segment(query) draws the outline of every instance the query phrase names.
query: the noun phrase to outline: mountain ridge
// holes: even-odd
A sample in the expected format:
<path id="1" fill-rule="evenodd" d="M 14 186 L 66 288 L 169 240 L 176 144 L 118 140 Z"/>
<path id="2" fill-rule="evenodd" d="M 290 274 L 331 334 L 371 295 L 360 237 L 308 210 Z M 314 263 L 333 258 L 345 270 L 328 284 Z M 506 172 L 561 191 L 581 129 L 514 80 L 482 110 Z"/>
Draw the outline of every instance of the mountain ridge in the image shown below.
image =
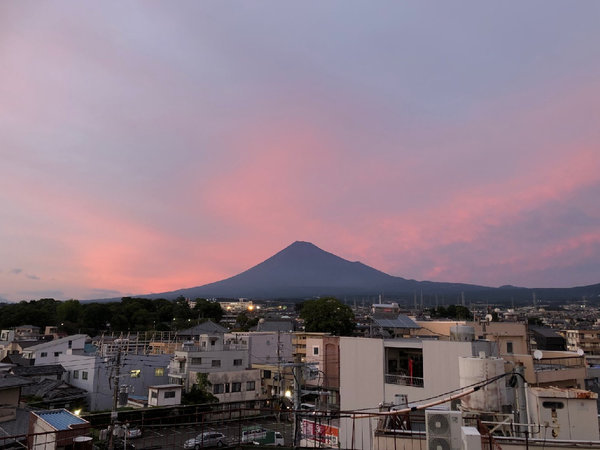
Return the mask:
<path id="1" fill-rule="evenodd" d="M 350 261 L 326 251 L 307 241 L 296 241 L 265 260 L 234 276 L 204 285 L 160 293 L 139 295 L 136 297 L 155 298 L 174 298 L 182 296 L 188 298 L 237 298 L 241 297 L 259 299 L 301 299 L 328 296 L 375 296 L 382 294 L 388 297 L 411 300 L 417 296 L 439 296 L 443 300 L 446 295 L 454 301 L 459 301 L 463 294 L 470 300 L 496 302 L 531 301 L 534 291 L 540 300 L 576 299 L 585 296 L 589 299 L 598 299 L 600 295 L 600 284 L 568 288 L 527 288 L 505 285 L 498 288 L 464 283 L 420 281 L 393 276 L 358 261 Z M 103 299 L 97 301 L 107 301 L 119 299 Z"/>

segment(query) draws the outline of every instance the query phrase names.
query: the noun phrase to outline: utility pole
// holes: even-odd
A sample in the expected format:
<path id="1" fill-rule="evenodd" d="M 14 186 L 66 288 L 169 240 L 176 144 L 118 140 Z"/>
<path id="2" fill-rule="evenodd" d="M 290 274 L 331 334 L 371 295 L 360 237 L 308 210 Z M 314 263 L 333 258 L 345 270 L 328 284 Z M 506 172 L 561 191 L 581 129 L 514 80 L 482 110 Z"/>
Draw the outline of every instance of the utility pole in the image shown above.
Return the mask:
<path id="1" fill-rule="evenodd" d="M 301 378 L 302 368 L 306 365 L 303 363 L 295 363 L 292 368 L 293 372 L 294 384 L 294 393 L 293 398 L 294 402 L 293 407 L 294 414 L 293 429 L 293 447 L 298 447 L 300 439 L 299 413 L 301 402 Z"/>
<path id="2" fill-rule="evenodd" d="M 523 434 L 527 435 L 528 429 L 527 410 L 526 399 L 526 384 L 524 380 L 524 367 L 522 363 L 517 363 L 515 367 L 516 381 L 516 395 L 518 411 L 518 421 L 520 425 L 518 427 L 519 433 L 522 437 Z M 526 423 L 527 425 L 522 425 Z"/>
<path id="3" fill-rule="evenodd" d="M 113 381 L 113 401 L 110 420 L 108 443 L 108 450 L 114 450 L 114 435 L 115 423 L 118 416 L 117 410 L 119 389 L 120 370 L 121 360 L 121 345 L 119 344 L 117 355 L 116 363 L 115 374 Z"/>

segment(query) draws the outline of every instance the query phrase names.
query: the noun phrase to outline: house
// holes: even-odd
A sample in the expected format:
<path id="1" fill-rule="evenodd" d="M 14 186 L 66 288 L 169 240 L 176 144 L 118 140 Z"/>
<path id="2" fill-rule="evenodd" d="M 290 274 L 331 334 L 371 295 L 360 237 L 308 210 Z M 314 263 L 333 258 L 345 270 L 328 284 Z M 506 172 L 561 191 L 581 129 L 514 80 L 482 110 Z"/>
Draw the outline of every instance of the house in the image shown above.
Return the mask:
<path id="1" fill-rule="evenodd" d="M 179 405 L 181 402 L 182 386 L 177 384 L 167 384 L 161 385 L 150 386 L 148 389 L 148 406 L 168 406 Z"/>
<path id="2" fill-rule="evenodd" d="M 29 347 L 23 351 L 23 358 L 30 360 L 34 365 L 58 364 L 61 355 L 70 354 L 83 354 L 86 341 L 90 338 L 82 333 L 42 343 Z"/>
<path id="3" fill-rule="evenodd" d="M 225 334 L 224 338 L 227 342 L 247 345 L 249 357 L 249 366 L 256 364 L 277 364 L 277 362 L 288 362 L 292 361 L 292 333 L 274 331 L 276 332 L 233 332 Z"/>
<path id="4" fill-rule="evenodd" d="M 204 335 L 197 336 L 197 340 L 191 340 L 183 343 L 182 349 L 176 351 L 169 365 L 168 375 L 170 383 L 183 385 L 184 391 L 188 391 L 195 382 L 197 373 L 229 372 L 245 370 L 248 366 L 248 344 L 234 341 L 225 343 L 223 335 Z"/>
<path id="5" fill-rule="evenodd" d="M 65 372 L 65 369 L 59 364 L 48 364 L 50 365 L 32 366 L 16 366 L 11 368 L 9 372 L 15 375 L 30 379 L 35 382 L 37 382 L 48 379 L 49 380 L 60 380 Z"/>
<path id="6" fill-rule="evenodd" d="M 87 391 L 70 385 L 62 380 L 44 379 L 22 388 L 22 397 L 35 399 L 27 402 L 28 405 L 34 407 L 35 409 L 44 408 L 54 409 L 59 408 L 71 409 L 76 408 L 87 408 Z"/>
<path id="7" fill-rule="evenodd" d="M 17 410 L 21 397 L 21 391 L 23 387 L 32 383 L 32 381 L 24 378 L 5 373 L 0 373 L 0 423 L 15 420 L 17 415 Z"/>
<path id="8" fill-rule="evenodd" d="M 106 358 L 95 355 L 81 354 L 67 354 L 59 355 L 59 362 L 66 370 L 63 380 L 71 385 L 86 391 L 90 411 L 109 409 L 112 405 L 114 386 L 114 378 L 118 365 L 120 373 L 120 385 L 125 386 L 128 393 L 147 397 L 149 386 L 168 383 L 168 376 L 167 369 L 170 359 L 170 355 L 144 355 L 128 354 L 122 355 L 119 365 L 116 356 L 112 358 Z"/>
<path id="9" fill-rule="evenodd" d="M 44 449 L 51 450 L 55 449 L 72 448 L 76 442 L 86 441 L 91 442 L 90 431 L 90 423 L 70 412 L 64 409 L 59 409 L 55 410 L 30 412 L 30 417 L 28 437 L 28 448 L 35 449 Z"/>

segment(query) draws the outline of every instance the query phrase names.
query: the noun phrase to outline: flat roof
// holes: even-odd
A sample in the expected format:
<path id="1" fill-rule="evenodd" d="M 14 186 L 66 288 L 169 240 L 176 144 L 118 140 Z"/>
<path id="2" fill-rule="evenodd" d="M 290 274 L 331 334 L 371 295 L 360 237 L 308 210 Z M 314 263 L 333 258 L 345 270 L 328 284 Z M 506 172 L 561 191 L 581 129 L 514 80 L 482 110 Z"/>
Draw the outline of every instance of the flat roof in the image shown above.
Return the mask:
<path id="1" fill-rule="evenodd" d="M 59 410 L 41 411 L 34 412 L 37 415 L 57 430 L 69 430 L 72 425 L 83 424 L 89 423 L 87 421 L 79 417 L 64 409 Z"/>
<path id="2" fill-rule="evenodd" d="M 179 388 L 183 388 L 183 386 L 179 384 L 165 384 L 163 385 L 159 385 L 149 386 L 149 389 L 168 389 Z"/>

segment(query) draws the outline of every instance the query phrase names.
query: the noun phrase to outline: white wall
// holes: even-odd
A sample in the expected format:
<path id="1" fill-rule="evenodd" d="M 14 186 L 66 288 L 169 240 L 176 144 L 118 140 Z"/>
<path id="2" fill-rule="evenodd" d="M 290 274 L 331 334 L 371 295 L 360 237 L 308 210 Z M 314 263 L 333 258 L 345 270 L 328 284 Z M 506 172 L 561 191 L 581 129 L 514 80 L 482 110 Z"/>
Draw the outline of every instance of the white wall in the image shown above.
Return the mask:
<path id="1" fill-rule="evenodd" d="M 378 411 L 378 404 L 384 400 L 384 351 L 383 340 L 366 338 L 340 337 L 340 409 L 344 411 L 368 408 L 374 408 L 370 411 Z M 371 449 L 371 435 L 376 426 L 376 419 L 361 419 L 353 420 L 349 418 L 342 418 L 340 422 L 340 448 Z M 354 430 L 354 443 L 351 439 Z"/>

